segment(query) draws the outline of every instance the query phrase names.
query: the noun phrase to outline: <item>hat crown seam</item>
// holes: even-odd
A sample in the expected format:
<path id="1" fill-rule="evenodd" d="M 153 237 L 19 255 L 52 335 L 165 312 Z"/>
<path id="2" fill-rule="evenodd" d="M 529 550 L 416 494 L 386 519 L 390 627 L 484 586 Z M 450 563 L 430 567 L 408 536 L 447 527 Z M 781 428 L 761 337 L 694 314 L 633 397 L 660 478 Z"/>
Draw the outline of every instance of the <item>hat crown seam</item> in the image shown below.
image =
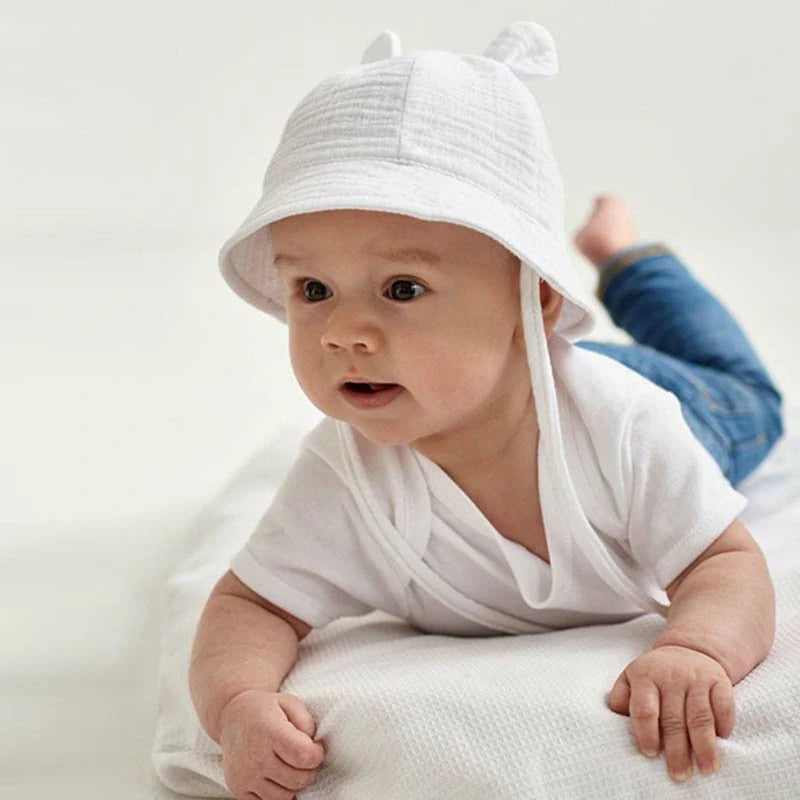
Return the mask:
<path id="1" fill-rule="evenodd" d="M 398 160 L 402 158 L 402 144 L 403 134 L 405 127 L 406 112 L 408 107 L 408 100 L 410 92 L 411 83 L 413 79 L 419 57 L 415 55 L 412 60 L 409 69 L 406 80 L 406 84 L 402 104 L 402 111 L 398 129 L 398 136 L 396 154 Z"/>

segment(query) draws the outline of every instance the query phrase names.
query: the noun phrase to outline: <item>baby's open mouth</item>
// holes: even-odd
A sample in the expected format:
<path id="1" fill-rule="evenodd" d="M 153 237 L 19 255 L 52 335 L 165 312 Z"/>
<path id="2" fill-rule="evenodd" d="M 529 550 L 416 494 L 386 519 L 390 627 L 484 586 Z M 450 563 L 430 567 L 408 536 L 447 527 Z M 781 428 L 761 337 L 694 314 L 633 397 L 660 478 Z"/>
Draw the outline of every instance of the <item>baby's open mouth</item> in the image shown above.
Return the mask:
<path id="1" fill-rule="evenodd" d="M 373 393 L 382 391 L 393 388 L 398 385 L 393 383 L 364 383 L 346 382 L 345 387 L 351 390 L 361 393 Z"/>

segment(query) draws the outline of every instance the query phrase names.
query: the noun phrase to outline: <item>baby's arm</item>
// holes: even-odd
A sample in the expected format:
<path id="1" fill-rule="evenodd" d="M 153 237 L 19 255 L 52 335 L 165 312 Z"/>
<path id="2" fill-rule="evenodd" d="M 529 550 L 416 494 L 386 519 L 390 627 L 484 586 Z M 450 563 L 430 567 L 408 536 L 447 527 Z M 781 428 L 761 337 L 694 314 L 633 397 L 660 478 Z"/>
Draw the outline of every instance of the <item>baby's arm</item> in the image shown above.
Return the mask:
<path id="1" fill-rule="evenodd" d="M 767 656 L 775 636 L 775 593 L 764 554 L 740 520 L 736 519 L 723 534 L 666 588 L 670 603 L 665 631 L 655 641 L 651 650 L 630 663 L 618 678 L 609 697 L 609 706 L 619 713 L 630 714 L 638 743 L 644 754 L 655 755 L 660 750 L 659 727 L 671 776 L 680 781 L 691 774 L 691 750 L 702 772 L 714 771 L 719 765 L 715 735 L 726 737 L 732 732 L 735 717 L 732 687 Z"/>
<path id="2" fill-rule="evenodd" d="M 298 642 L 310 632 L 311 627 L 265 600 L 247 587 L 229 570 L 212 590 L 199 622 L 193 645 L 189 677 L 191 696 L 202 725 L 212 739 L 219 742 L 219 720 L 223 709 L 234 697 L 250 689 L 277 691 L 296 660 Z"/>
<path id="3" fill-rule="evenodd" d="M 732 684 L 736 684 L 766 657 L 773 644 L 775 632 L 775 594 L 767 563 L 762 551 L 738 517 L 710 547 L 666 588 L 670 603 L 666 629 L 655 641 L 654 646 L 675 645 L 688 647 L 711 656 L 723 667 Z"/>
<path id="4" fill-rule="evenodd" d="M 202 725 L 210 737 L 220 745 L 226 782 L 236 798 L 284 796 L 310 785 L 325 754 L 324 746 L 312 739 L 316 731 L 316 724 L 311 714 L 299 698 L 278 690 L 297 658 L 297 643 L 311 631 L 310 626 L 257 595 L 229 571 L 221 579 L 212 592 L 202 614 L 195 637 L 189 673 L 191 697 Z"/>

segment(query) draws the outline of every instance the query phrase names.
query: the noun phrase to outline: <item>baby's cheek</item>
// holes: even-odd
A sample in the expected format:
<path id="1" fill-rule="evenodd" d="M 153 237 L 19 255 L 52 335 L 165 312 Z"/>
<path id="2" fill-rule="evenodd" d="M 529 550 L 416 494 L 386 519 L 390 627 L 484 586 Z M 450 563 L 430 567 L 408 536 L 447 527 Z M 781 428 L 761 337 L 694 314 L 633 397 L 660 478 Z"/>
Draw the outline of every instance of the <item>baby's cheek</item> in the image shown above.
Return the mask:
<path id="1" fill-rule="evenodd" d="M 481 358 L 479 353 L 465 354 L 451 355 L 436 362 L 427 372 L 424 383 L 428 392 L 445 413 L 453 413 L 471 410 L 485 401 L 492 391 L 498 377 L 496 365 L 485 359 Z"/>
<path id="2" fill-rule="evenodd" d="M 328 413 L 328 409 L 320 407 L 330 401 L 335 382 L 328 378 L 318 354 L 311 351 L 301 343 L 290 343 L 290 359 L 293 372 L 300 387 L 306 396 L 324 413 Z"/>

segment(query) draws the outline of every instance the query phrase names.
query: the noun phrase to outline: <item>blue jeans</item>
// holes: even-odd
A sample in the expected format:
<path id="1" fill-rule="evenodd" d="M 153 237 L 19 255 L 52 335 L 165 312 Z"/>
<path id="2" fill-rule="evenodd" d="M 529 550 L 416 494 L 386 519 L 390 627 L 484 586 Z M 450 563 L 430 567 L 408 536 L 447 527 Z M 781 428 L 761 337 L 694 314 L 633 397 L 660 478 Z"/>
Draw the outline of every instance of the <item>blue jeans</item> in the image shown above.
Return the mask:
<path id="1" fill-rule="evenodd" d="M 736 321 L 719 301 L 691 275 L 675 254 L 662 244 L 639 245 L 619 251 L 601 266 L 596 294 L 616 325 L 626 331 L 637 344 L 629 345 L 590 341 L 576 342 L 576 346 L 612 357 L 677 396 L 686 421 L 696 437 L 718 463 L 729 482 L 735 487 L 763 461 L 783 432 L 782 397 Z"/>

